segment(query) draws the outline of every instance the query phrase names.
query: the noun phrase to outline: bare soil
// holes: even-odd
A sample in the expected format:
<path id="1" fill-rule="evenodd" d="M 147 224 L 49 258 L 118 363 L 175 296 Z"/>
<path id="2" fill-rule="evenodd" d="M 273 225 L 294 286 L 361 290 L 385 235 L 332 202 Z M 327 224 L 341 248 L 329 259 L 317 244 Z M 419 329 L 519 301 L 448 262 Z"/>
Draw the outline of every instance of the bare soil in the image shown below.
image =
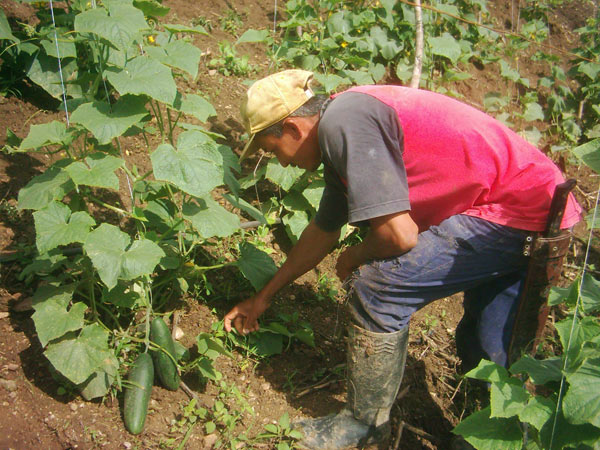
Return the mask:
<path id="1" fill-rule="evenodd" d="M 0 272 L 0 449 L 92 449 L 164 448 L 169 438 L 175 438 L 177 447 L 184 434 L 172 432 L 172 424 L 181 417 L 182 408 L 190 399 L 183 390 L 172 392 L 157 386 L 153 389 L 149 415 L 144 432 L 134 437 L 123 428 L 121 396 L 107 398 L 101 402 L 86 402 L 74 393 L 62 392 L 60 380 L 51 371 L 35 333 L 30 310 L 19 311 L 17 306 L 32 295 L 32 290 L 17 279 L 21 266 L 14 261 L 1 263 Z M 279 312 L 298 311 L 301 317 L 310 322 L 315 332 L 316 348 L 294 343 L 286 353 L 263 360 L 254 360 L 239 352 L 233 359 L 221 357 L 216 365 L 227 383 L 236 386 L 244 394 L 252 413 L 244 413 L 232 435 L 246 431 L 251 437 L 262 431 L 262 425 L 275 422 L 286 412 L 293 418 L 302 415 L 315 417 L 339 410 L 344 405 L 345 385 L 341 378 L 329 377 L 327 387 L 304 392 L 306 388 L 319 383 L 325 373 L 338 373 L 345 356 L 343 333 L 347 319 L 341 293 L 334 299 L 317 302 L 318 273 L 326 273 L 334 279 L 335 252 L 318 267 L 279 294 L 267 318 Z M 459 361 L 455 354 L 454 330 L 462 314 L 461 294 L 437 302 L 416 313 L 411 324 L 409 354 L 400 398 L 391 412 L 395 438 L 399 423 L 404 422 L 426 433 L 425 437 L 405 427 L 398 449 L 447 449 L 452 436 L 451 429 L 483 401 L 485 395 L 457 374 Z M 194 38 L 205 54 L 197 81 L 185 82 L 187 89 L 200 91 L 209 97 L 218 114 L 211 122 L 211 129 L 226 136 L 226 144 L 239 151 L 243 132 L 238 113 L 239 100 L 246 87 L 242 78 L 222 76 L 206 67 L 210 55 L 218 53 L 218 42 L 236 38 L 221 29 L 220 20 L 231 8 L 244 18 L 238 34 L 249 28 L 272 28 L 274 19 L 282 20 L 284 2 L 279 2 L 276 18 L 271 0 L 228 0 L 209 2 L 182 0 L 163 0 L 172 9 L 166 21 L 190 24 L 193 19 L 203 17 L 212 23 L 211 36 Z M 17 193 L 33 176 L 43 171 L 50 160 L 40 156 L 0 154 L 0 251 L 18 253 L 34 242 L 35 235 L 30 214 L 16 211 Z M 7 127 L 23 138 L 31 125 L 64 118 L 54 102 L 24 83 L 21 96 L 0 97 L 0 147 L 5 144 Z M 185 334 L 180 342 L 192 348 L 196 334 L 206 331 L 233 305 L 251 293 L 231 289 L 217 301 L 206 303 L 190 298 L 182 299 L 180 325 Z M 587 10 L 578 1 L 551 16 L 552 44 L 568 50 L 576 45 L 575 29 L 583 25 Z M 467 102 L 482 108 L 485 93 L 505 89 L 496 69 L 491 65 L 472 70 L 474 77 L 457 88 Z M 259 69 L 250 77 L 257 78 L 273 70 L 262 46 L 244 43 L 238 53 L 250 55 L 250 61 Z M 221 390 L 215 383 L 202 384 L 188 376 L 184 380 L 196 391 L 203 406 L 210 407 Z M 493 1 L 489 6 L 499 27 L 509 29 L 514 26 L 514 15 L 509 2 Z M 33 21 L 33 10 L 29 5 L 0 0 L 0 4 L 10 20 Z M 186 445 L 187 449 L 212 448 L 215 436 L 205 434 L 203 426 L 195 426 Z M 534 83 L 542 73 L 543 67 L 523 55 L 518 69 Z M 148 151 L 143 146 L 131 145 L 127 163 L 148 167 Z M 291 246 L 281 230 L 275 230 L 271 244 L 281 254 Z M 596 188 L 579 172 L 577 176 L 584 191 L 591 192 Z M 253 169 L 258 159 L 252 159 L 243 165 L 246 173 Z M 228 272 L 222 272 L 214 282 L 227 283 Z M 581 256 L 582 242 L 576 239 L 573 246 Z M 564 280 L 575 277 L 567 267 Z M 582 206 L 589 206 L 581 195 Z M 571 254 L 568 263 L 578 258 Z M 269 448 L 268 443 L 255 446 Z M 124 194 L 119 201 L 127 202 Z"/>

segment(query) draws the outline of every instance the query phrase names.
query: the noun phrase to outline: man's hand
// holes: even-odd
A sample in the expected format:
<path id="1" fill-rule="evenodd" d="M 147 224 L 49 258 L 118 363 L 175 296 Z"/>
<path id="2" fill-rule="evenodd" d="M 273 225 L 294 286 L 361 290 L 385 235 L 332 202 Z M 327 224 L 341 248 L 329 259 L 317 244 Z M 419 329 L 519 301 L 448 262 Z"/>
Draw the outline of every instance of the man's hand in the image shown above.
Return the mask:
<path id="1" fill-rule="evenodd" d="M 251 332 L 259 330 L 259 326 L 257 320 L 260 315 L 268 308 L 269 303 L 256 295 L 238 304 L 228 313 L 224 316 L 224 326 L 226 331 L 230 332 L 232 328 L 232 324 L 240 334 L 245 335 Z"/>
<path id="2" fill-rule="evenodd" d="M 317 265 L 323 259 L 339 239 L 340 230 L 329 232 L 321 230 L 313 220 L 303 232 L 298 242 L 290 252 L 286 260 L 273 277 L 257 294 L 238 304 L 223 318 L 226 332 L 232 331 L 232 324 L 240 333 L 245 334 L 259 329 L 257 319 L 268 307 L 273 296 L 282 288 Z"/>

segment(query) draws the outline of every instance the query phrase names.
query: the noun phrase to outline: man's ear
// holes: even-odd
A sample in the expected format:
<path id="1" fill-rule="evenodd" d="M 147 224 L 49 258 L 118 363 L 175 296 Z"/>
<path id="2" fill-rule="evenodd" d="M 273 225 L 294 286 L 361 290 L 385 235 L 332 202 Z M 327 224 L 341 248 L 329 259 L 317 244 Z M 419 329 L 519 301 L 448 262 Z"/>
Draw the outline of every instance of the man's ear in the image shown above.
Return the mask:
<path id="1" fill-rule="evenodd" d="M 302 136 L 302 131 L 297 117 L 288 117 L 283 120 L 282 126 L 283 128 L 283 133 L 290 133 L 294 139 L 300 139 Z"/>

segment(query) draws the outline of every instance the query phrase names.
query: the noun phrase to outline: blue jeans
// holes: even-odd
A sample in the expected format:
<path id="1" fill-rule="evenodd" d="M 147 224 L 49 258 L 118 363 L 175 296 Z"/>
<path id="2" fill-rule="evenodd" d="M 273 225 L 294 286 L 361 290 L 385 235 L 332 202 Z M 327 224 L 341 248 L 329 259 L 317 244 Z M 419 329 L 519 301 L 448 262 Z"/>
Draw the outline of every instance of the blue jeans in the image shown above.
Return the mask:
<path id="1" fill-rule="evenodd" d="M 523 254 L 523 247 L 529 232 L 492 223 L 485 220 L 464 215 L 456 215 L 420 234 L 417 245 L 410 251 L 398 257 L 372 261 L 359 267 L 347 281 L 350 312 L 358 325 L 370 331 L 386 333 L 400 330 L 407 326 L 413 313 L 435 300 L 464 291 L 464 315 L 456 329 L 456 341 L 458 354 L 467 369 L 475 367 L 482 358 L 489 359 L 503 366 L 507 365 L 507 353 L 518 302 L 525 278 L 528 260 Z"/>

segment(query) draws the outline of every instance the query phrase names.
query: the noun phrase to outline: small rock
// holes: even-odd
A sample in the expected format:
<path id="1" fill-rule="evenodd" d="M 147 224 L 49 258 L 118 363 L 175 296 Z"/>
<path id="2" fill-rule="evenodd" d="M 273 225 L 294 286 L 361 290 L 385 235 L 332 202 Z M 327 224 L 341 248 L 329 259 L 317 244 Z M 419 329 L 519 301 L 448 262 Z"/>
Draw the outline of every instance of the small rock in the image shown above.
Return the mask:
<path id="1" fill-rule="evenodd" d="M 210 434 L 203 437 L 203 447 L 207 449 L 213 448 L 213 447 L 218 439 L 218 436 L 215 434 Z"/>
<path id="2" fill-rule="evenodd" d="M 0 312 L 0 319 L 8 318 L 9 317 L 9 313 L 7 312 Z"/>
<path id="3" fill-rule="evenodd" d="M 76 410 L 77 412 L 78 406 L 77 404 L 76 404 L 70 404 L 70 407 L 71 411 L 75 412 Z"/>
<path id="4" fill-rule="evenodd" d="M 5 389 L 10 392 L 13 392 L 17 390 L 17 384 L 14 380 L 10 380 L 0 379 L 0 386 L 1 386 Z"/>
<path id="5" fill-rule="evenodd" d="M 159 404 L 155 399 L 151 399 L 150 402 L 150 407 L 153 409 L 157 409 L 159 408 Z"/>
<path id="6" fill-rule="evenodd" d="M 18 370 L 19 366 L 18 364 L 10 363 L 5 366 L 6 369 L 10 371 L 14 371 Z"/>
<path id="7" fill-rule="evenodd" d="M 217 74 L 217 70 L 213 69 L 212 69 L 208 71 L 208 74 L 211 76 L 213 76 Z"/>
<path id="8" fill-rule="evenodd" d="M 271 386 L 269 382 L 265 382 L 260 385 L 260 386 L 262 390 L 267 391 L 271 389 Z"/>
<path id="9" fill-rule="evenodd" d="M 125 449 L 129 449 L 133 446 L 132 445 L 130 442 L 126 441 L 122 443 L 124 444 L 123 445 Z"/>
<path id="10" fill-rule="evenodd" d="M 177 325 L 174 330 L 174 336 L 175 340 L 180 340 L 184 335 L 184 334 L 183 330 L 179 327 Z"/>

